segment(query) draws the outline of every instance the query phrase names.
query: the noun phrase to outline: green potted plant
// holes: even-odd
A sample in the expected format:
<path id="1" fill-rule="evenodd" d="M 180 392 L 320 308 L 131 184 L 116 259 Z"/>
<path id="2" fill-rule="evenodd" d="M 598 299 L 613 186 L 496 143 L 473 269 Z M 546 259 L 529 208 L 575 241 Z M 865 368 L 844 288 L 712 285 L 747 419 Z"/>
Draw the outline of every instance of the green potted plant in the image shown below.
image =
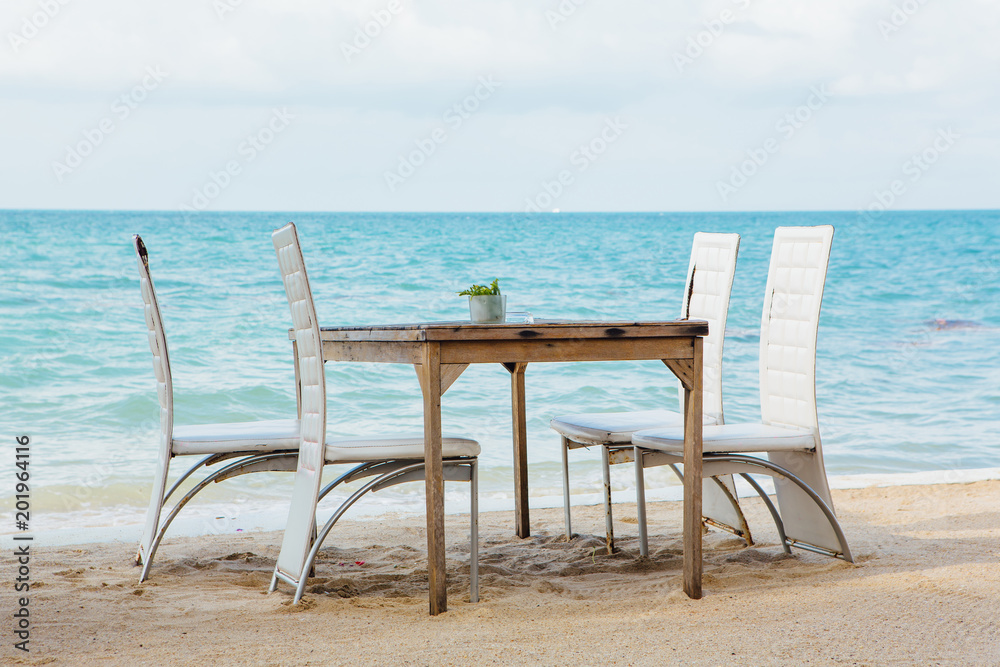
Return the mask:
<path id="1" fill-rule="evenodd" d="M 457 294 L 461 296 L 465 295 L 469 297 L 469 304 L 471 321 L 475 323 L 504 323 L 506 314 L 506 295 L 501 295 L 498 283 L 498 279 L 494 279 L 488 286 L 475 284 Z"/>

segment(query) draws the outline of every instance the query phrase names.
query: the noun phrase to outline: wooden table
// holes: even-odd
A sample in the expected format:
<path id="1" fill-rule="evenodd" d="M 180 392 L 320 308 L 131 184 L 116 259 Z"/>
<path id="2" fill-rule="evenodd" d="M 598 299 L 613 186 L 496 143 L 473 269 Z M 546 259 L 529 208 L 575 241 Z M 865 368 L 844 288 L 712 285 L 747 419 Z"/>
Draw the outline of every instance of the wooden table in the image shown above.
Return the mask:
<path id="1" fill-rule="evenodd" d="M 324 360 L 414 364 L 423 394 L 426 471 L 426 508 L 430 614 L 435 615 L 447 610 L 445 571 L 441 396 L 471 363 L 500 363 L 511 373 L 516 535 L 529 537 L 525 392 L 524 375 L 528 363 L 615 360 L 662 360 L 684 385 L 685 419 L 683 529 L 684 553 L 684 591 L 694 599 L 701 598 L 702 543 L 701 538 L 702 343 L 709 325 L 702 320 L 649 322 L 538 321 L 532 324 L 473 324 L 469 322 L 445 322 L 395 325 L 321 328 Z"/>

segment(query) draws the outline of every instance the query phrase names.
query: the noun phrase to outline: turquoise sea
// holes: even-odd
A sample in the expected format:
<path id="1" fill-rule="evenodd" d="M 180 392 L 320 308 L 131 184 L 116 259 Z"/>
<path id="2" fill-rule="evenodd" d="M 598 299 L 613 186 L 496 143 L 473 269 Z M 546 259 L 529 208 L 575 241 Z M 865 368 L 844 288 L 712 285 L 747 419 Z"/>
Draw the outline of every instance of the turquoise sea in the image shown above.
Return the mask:
<path id="1" fill-rule="evenodd" d="M 128 537 L 136 536 L 153 474 L 159 414 L 130 235 L 140 233 L 146 242 L 171 347 L 177 424 L 291 417 L 295 410 L 288 313 L 269 233 L 291 219 L 298 224 L 322 326 L 468 318 L 467 302 L 454 293 L 471 283 L 499 277 L 510 310 L 528 310 L 537 318 L 664 319 L 677 318 L 692 236 L 697 231 L 739 232 L 742 242 L 727 330 L 724 374 L 726 421 L 758 419 L 758 330 L 773 229 L 780 225 L 833 224 L 836 228 L 819 335 L 817 392 L 826 463 L 831 476 L 939 471 L 932 478 L 946 482 L 956 471 L 1000 467 L 1000 211 L 889 212 L 870 220 L 852 212 L 797 213 L 391 214 L 345 213 L 207 213 L 188 218 L 182 213 L 70 211 L 2 211 L 0 217 L 0 432 L 5 441 L 0 488 L 4 507 L 14 507 L 14 437 L 31 436 L 33 530 L 123 526 Z M 547 427 L 550 417 L 567 412 L 677 406 L 675 380 L 659 362 L 529 365 L 527 379 L 530 488 L 534 503 L 549 504 L 561 495 L 558 437 Z M 501 366 L 471 367 L 444 397 L 444 430 L 473 436 L 483 444 L 481 498 L 485 508 L 512 507 L 509 376 Z M 422 431 L 420 392 L 413 369 L 402 365 L 327 364 L 331 432 L 353 434 Z M 212 486 L 190 510 L 194 530 L 229 530 L 254 515 L 280 516 L 290 490 L 290 475 L 254 475 Z M 587 451 L 573 458 L 574 493 L 580 502 L 595 501 L 600 488 L 599 455 Z M 367 512 L 421 507 L 422 484 L 382 491 L 367 502 Z M 448 485 L 448 508 L 461 512 L 467 485 Z M 615 472 L 616 487 L 629 488 L 630 469 Z M 665 472 L 649 484 L 675 485 Z"/>

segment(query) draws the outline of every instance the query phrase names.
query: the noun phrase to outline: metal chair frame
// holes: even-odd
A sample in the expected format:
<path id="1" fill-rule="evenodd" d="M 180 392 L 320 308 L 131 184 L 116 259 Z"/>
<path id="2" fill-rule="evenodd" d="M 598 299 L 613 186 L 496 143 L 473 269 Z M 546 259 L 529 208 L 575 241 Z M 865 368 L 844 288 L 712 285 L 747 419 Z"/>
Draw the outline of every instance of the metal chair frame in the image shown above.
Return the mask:
<path id="1" fill-rule="evenodd" d="M 300 447 L 288 517 L 269 592 L 276 590 L 279 580 L 295 587 L 294 604 L 301 600 L 317 554 L 326 537 L 343 514 L 366 493 L 402 483 L 424 479 L 425 463 L 421 452 L 420 458 L 380 457 L 360 446 L 354 458 L 327 458 L 326 427 L 327 420 L 326 385 L 322 344 L 314 303 L 297 231 L 292 222 L 271 234 L 291 313 L 296 349 L 296 375 L 300 399 Z M 470 565 L 472 602 L 478 602 L 478 469 L 476 456 L 450 456 L 444 459 L 444 479 L 471 482 L 471 549 Z M 319 501 L 340 484 L 361 480 L 373 476 L 343 502 L 321 528 L 317 530 L 316 512 Z M 326 464 L 354 463 L 358 465 L 324 486 L 320 475 Z M 375 438 L 385 442 L 396 438 Z"/>
<path id="2" fill-rule="evenodd" d="M 263 450 L 259 449 L 218 452 L 205 455 L 175 480 L 168 490 L 164 491 L 168 480 L 170 464 L 179 456 L 174 450 L 174 422 L 172 380 L 166 336 L 158 301 L 149 267 L 148 252 L 141 236 L 134 235 L 133 240 L 140 276 L 140 289 L 144 303 L 148 338 L 157 382 L 157 391 L 160 410 L 160 440 L 158 470 L 155 476 L 145 523 L 136 556 L 136 564 L 141 566 L 140 583 L 148 578 L 156 552 L 169 527 L 182 508 L 211 483 L 252 472 L 267 471 L 291 471 L 295 469 L 297 447 Z M 187 491 L 164 518 L 163 509 L 185 481 L 197 471 L 234 458 L 240 459 L 212 472 Z M 265 438 L 260 444 L 268 443 Z"/>
<path id="3" fill-rule="evenodd" d="M 720 435 L 705 437 L 705 446 L 713 450 L 703 454 L 703 477 L 736 473 L 748 481 L 765 503 L 777 527 L 782 548 L 787 552 L 793 547 L 853 562 L 851 551 L 835 513 L 823 461 L 815 387 L 816 353 L 821 306 L 834 230 L 830 225 L 807 227 L 780 227 L 775 230 L 761 319 L 759 375 L 762 434 L 755 435 L 752 428 L 741 436 L 738 429 L 753 425 L 720 425 L 713 427 Z M 635 432 L 633 436 L 636 484 L 643 486 L 643 469 L 653 461 L 680 463 L 682 459 L 679 449 L 684 437 L 680 429 L 670 428 Z M 764 474 L 774 478 L 777 509 L 757 483 L 749 475 Z M 647 553 L 644 495 L 640 493 L 640 549 Z M 767 459 L 755 456 L 750 453 L 766 454 Z"/>
<path id="4" fill-rule="evenodd" d="M 270 452 L 269 453 L 247 456 L 216 470 L 201 480 L 182 497 L 162 521 L 158 532 L 149 549 L 140 577 L 140 583 L 147 578 L 156 552 L 168 528 L 183 507 L 208 485 L 245 474 L 267 471 L 294 471 L 298 453 Z M 163 502 L 164 506 L 172 495 L 188 477 L 201 467 L 207 467 L 228 459 L 239 457 L 240 453 L 211 454 L 197 463 L 179 477 L 164 496 Z"/>
<path id="5" fill-rule="evenodd" d="M 790 546 L 854 563 L 854 559 L 841 526 L 832 509 L 807 483 L 790 471 L 766 459 L 738 454 L 704 454 L 703 459 L 703 477 L 713 479 L 723 474 L 738 474 L 752 487 L 765 504 L 775 524 L 779 537 L 779 541 L 785 553 L 791 553 Z M 787 538 L 779 511 L 759 483 L 750 476 L 754 474 L 761 474 L 793 483 L 807 495 L 822 511 L 838 539 L 841 550 L 832 550 L 800 540 Z M 637 494 L 640 499 L 638 503 L 638 521 L 640 537 L 640 554 L 648 557 L 648 544 L 644 486 L 644 477 L 641 473 L 639 461 L 642 469 L 658 465 L 668 465 L 676 471 L 676 465 L 683 463 L 683 457 L 635 446 L 633 454 L 636 461 L 636 478 Z"/>
<path id="6" fill-rule="evenodd" d="M 362 464 L 345 473 L 325 486 L 320 493 L 320 500 L 338 485 L 373 476 L 377 476 L 355 491 L 335 510 L 315 536 L 304 569 L 313 570 L 316 558 L 324 540 L 345 512 L 365 494 L 400 484 L 424 480 L 425 463 L 408 460 L 388 460 L 380 462 L 370 462 Z M 470 538 L 470 600 L 474 603 L 479 602 L 478 554 L 478 461 L 474 458 L 458 458 L 444 460 L 444 480 L 449 481 L 469 481 L 471 485 Z M 279 579 L 295 587 L 293 604 L 298 604 L 304 594 L 308 577 L 293 578 L 275 569 L 268 592 L 272 592 L 276 589 Z"/>
<path id="7" fill-rule="evenodd" d="M 713 234 L 698 232 L 694 237 L 682 305 L 681 319 L 691 317 L 716 319 L 722 333 L 710 332 L 711 341 L 717 341 L 718 351 L 713 357 L 712 368 L 717 377 L 709 377 L 705 393 L 708 397 L 706 414 L 710 414 L 719 423 L 724 422 L 722 396 L 722 351 L 729 299 L 740 242 L 739 234 Z M 613 443 L 579 442 L 561 433 L 565 534 L 569 540 L 572 536 L 571 508 L 569 474 L 569 449 L 601 447 L 606 540 L 607 554 L 614 552 L 614 533 L 610 466 L 632 462 L 633 445 L 629 442 Z M 704 490 L 703 522 L 742 538 L 748 546 L 753 544 L 753 538 L 748 524 L 740 506 L 732 478 L 728 476 L 705 483 Z M 699 268 L 703 271 L 713 252 L 731 252 L 732 256 L 724 271 L 723 300 L 725 305 L 719 313 L 718 308 L 706 308 L 701 304 L 696 304 L 696 313 L 691 315 L 692 301 L 695 297 L 710 298 L 696 287 Z M 683 475 L 675 466 L 670 467 L 683 483 Z"/>

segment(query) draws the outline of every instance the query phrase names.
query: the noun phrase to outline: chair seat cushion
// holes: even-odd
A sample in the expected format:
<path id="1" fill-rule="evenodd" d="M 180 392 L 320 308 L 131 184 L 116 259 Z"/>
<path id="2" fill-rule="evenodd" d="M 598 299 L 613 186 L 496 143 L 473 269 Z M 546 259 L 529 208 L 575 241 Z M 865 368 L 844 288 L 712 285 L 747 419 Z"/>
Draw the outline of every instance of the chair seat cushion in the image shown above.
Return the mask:
<path id="1" fill-rule="evenodd" d="M 550 421 L 550 427 L 571 441 L 597 445 L 630 442 L 635 431 L 683 426 L 683 415 L 667 410 L 647 410 L 645 411 L 597 413 L 586 413 L 566 415 L 555 418 Z M 714 424 L 717 420 L 706 416 L 704 424 Z"/>
<path id="2" fill-rule="evenodd" d="M 391 459 L 407 459 L 424 460 L 424 436 L 420 435 L 392 435 L 375 437 L 343 438 L 328 438 L 326 443 L 325 458 L 326 462 L 361 462 Z M 442 441 L 442 458 L 467 457 L 475 457 L 480 454 L 481 448 L 477 441 L 459 437 L 443 436 Z"/>
<path id="3" fill-rule="evenodd" d="M 175 427 L 172 448 L 175 455 L 202 455 L 239 452 L 256 453 L 287 450 L 296 451 L 299 446 L 299 420 L 291 419 Z M 422 435 L 390 435 L 375 437 L 327 437 L 325 457 L 328 462 L 360 462 L 389 459 L 424 459 L 424 440 Z M 443 458 L 479 456 L 480 447 L 477 441 L 465 438 L 445 436 L 443 440 Z"/>
<path id="4" fill-rule="evenodd" d="M 781 451 L 803 451 L 815 449 L 816 443 L 812 430 L 803 428 L 749 423 L 739 424 L 709 425 L 703 427 L 703 453 L 731 453 Z M 632 440 L 634 444 L 647 448 L 670 452 L 683 453 L 683 427 L 646 430 L 634 433 Z"/>
<path id="5" fill-rule="evenodd" d="M 178 455 L 202 455 L 245 451 L 254 452 L 297 450 L 299 445 L 299 421 L 295 419 L 213 424 L 190 426 L 175 426 L 173 430 L 172 451 Z"/>

